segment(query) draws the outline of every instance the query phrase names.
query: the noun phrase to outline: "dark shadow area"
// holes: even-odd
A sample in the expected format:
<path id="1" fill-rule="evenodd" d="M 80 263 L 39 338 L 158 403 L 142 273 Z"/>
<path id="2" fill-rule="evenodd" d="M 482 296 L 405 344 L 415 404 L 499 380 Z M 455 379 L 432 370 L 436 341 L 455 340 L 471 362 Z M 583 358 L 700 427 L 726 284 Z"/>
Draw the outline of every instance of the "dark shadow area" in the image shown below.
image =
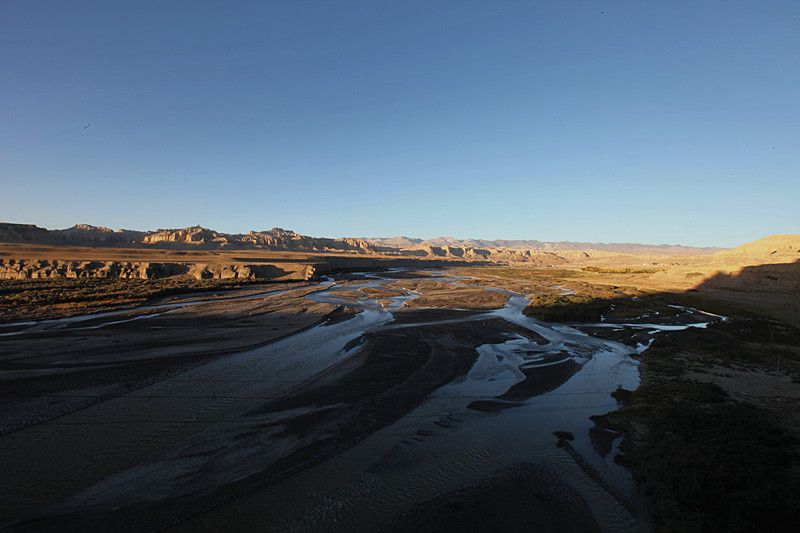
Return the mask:
<path id="1" fill-rule="evenodd" d="M 148 494 L 169 489 L 169 497 L 137 505 L 124 500 L 113 500 L 79 514 L 37 515 L 21 525 L 42 530 L 58 530 L 66 525 L 73 529 L 104 530 L 113 525 L 135 520 L 139 530 L 155 530 L 246 494 L 331 457 L 405 415 L 426 399 L 431 392 L 468 372 L 477 357 L 476 347 L 488 343 L 502 343 L 513 333 L 527 331 L 500 318 L 482 320 L 478 328 L 474 322 L 406 327 L 365 333 L 354 354 L 326 370 L 315 379 L 296 385 L 288 395 L 267 401 L 214 426 L 211 434 L 201 433 L 190 437 L 139 464 L 126 482 L 127 487 L 140 487 L 134 494 Z M 152 463 L 171 474 L 162 478 L 150 471 Z M 179 487 L 173 487 L 173 476 L 188 468 Z M 268 453 L 262 448 L 266 435 L 276 451 Z M 234 476 L 229 469 L 230 458 L 236 458 L 237 472 Z M 198 475 L 197 460 L 203 462 Z"/>
<path id="2" fill-rule="evenodd" d="M 525 375 L 525 379 L 514 385 L 503 394 L 492 400 L 477 400 L 470 403 L 467 407 L 475 410 L 487 412 L 495 412 L 503 409 L 522 406 L 524 401 L 538 395 L 544 394 L 558 388 L 583 367 L 569 357 L 567 353 L 546 357 L 532 364 L 523 365 L 518 368 Z"/>
<path id="3" fill-rule="evenodd" d="M 584 284 L 573 294 L 545 294 L 534 297 L 525 314 L 554 322 L 565 322 L 590 334 L 642 348 L 642 383 L 637 391 L 616 390 L 621 409 L 598 418 L 588 437 L 600 456 L 612 454 L 619 435 L 625 435 L 620 461 L 632 469 L 643 484 L 658 531 L 786 531 L 798 516 L 797 501 L 800 441 L 797 437 L 796 404 L 771 390 L 762 403 L 756 396 L 741 397 L 703 376 L 718 380 L 749 373 L 782 379 L 800 376 L 800 332 L 792 326 L 762 317 L 731 313 L 736 307 L 715 289 L 701 286 L 693 292 L 648 294 L 626 288 Z M 123 522 L 138 530 L 157 530 L 263 488 L 337 454 L 411 412 L 436 389 L 467 374 L 477 358 L 476 348 L 520 335 L 540 344 L 547 342 L 521 326 L 474 311 L 454 309 L 420 309 L 398 312 L 391 327 L 370 331 L 345 343 L 346 358 L 305 380 L 288 383 L 285 390 L 272 384 L 225 415 L 196 423 L 191 414 L 197 403 L 235 403 L 249 380 L 268 385 L 274 370 L 255 378 L 249 365 L 225 396 L 216 397 L 217 386 L 201 380 L 195 397 L 152 396 L 153 413 L 187 411 L 190 417 L 165 421 L 186 434 L 162 447 L 140 447 L 141 456 L 78 485 L 96 491 L 97 501 L 80 494 L 62 508 L 52 499 L 6 517 L 30 519 L 19 528 L 103 530 Z M 118 406 L 127 402 L 135 419 L 143 397 L 129 393 L 210 363 L 204 378 L 215 384 L 221 375 L 215 359 L 277 340 L 322 323 L 336 324 L 352 316 L 352 311 L 296 297 L 291 305 L 282 299 L 247 306 L 234 297 L 225 306 L 191 314 L 167 313 L 138 320 L 141 309 L 113 317 L 96 317 L 81 324 L 0 339 L 0 367 L 6 378 L 0 382 L 0 413 L 7 438 L 19 437 L 39 423 L 112 399 L 97 425 L 78 420 L 73 433 L 104 434 L 103 424 L 128 424 L 118 418 Z M 547 530 L 560 520 L 578 524 L 564 510 L 579 507 L 565 491 L 546 492 L 535 479 L 542 474 L 520 467 L 526 474 L 504 472 L 417 506 L 386 528 L 391 531 L 426 523 L 465 530 L 500 521 L 507 528 L 540 525 Z M 498 396 L 478 396 L 468 407 L 488 412 L 521 406 L 531 397 L 556 389 L 581 368 L 574 360 L 553 352 L 548 358 L 519 367 L 526 377 Z M 56 304 L 81 295 L 89 302 L 113 288 L 117 298 L 144 297 L 135 281 L 68 280 L 37 296 Z M 163 286 L 151 281 L 148 297 L 176 291 L 221 290 L 225 287 L 201 282 Z M 708 326 L 656 333 L 656 326 L 681 327 L 702 321 Z M 136 422 L 156 433 L 163 421 L 153 418 Z M 502 500 L 529 502 L 512 514 Z M 18 468 L 15 480 L 23 487 L 29 474 Z M 730 321 L 708 315 L 725 308 Z M 112 488 L 90 485 L 104 478 Z M 108 441 L 118 443 L 128 438 L 120 433 Z M 378 462 L 373 471 L 394 466 Z M 588 472 L 577 451 L 573 458 Z M 49 454 L 63 460 L 61 450 Z"/>
<path id="4" fill-rule="evenodd" d="M 696 301 L 706 299 L 712 301 L 722 299 L 732 306 L 734 312 L 744 310 L 751 315 L 764 316 L 782 321 L 796 327 L 800 327 L 800 259 L 792 263 L 767 264 L 743 267 L 740 272 L 733 274 L 719 273 L 705 280 L 689 293 Z"/>
<path id="5" fill-rule="evenodd" d="M 196 290 L 204 285 L 198 282 L 155 290 L 150 294 L 189 295 L 171 307 L 145 307 L 88 317 L 74 322 L 68 320 L 2 329 L 4 336 L 0 337 L 0 435 L 36 424 L 136 390 L 231 354 L 258 348 L 323 323 L 352 317 L 352 312 L 339 307 L 329 311 L 313 311 L 304 299 L 284 309 L 265 308 L 259 299 L 246 296 L 236 298 L 234 289 L 227 293 L 227 298 L 207 301 L 218 307 L 208 310 L 209 303 L 192 299 L 192 295 L 202 297 Z M 87 280 L 87 286 L 102 289 L 106 280 Z M 192 312 L 191 304 L 205 307 L 201 312 Z M 264 289 L 276 291 L 283 287 L 279 286 Z M 130 283 L 119 283 L 124 288 L 130 288 Z M 187 305 L 187 311 L 177 312 Z"/>
<path id="6" fill-rule="evenodd" d="M 800 514 L 800 421 L 796 415 L 797 397 L 796 387 L 800 387 L 800 330 L 796 327 L 799 298 L 800 261 L 795 263 L 746 267 L 737 275 L 716 275 L 684 293 L 627 294 L 616 286 L 603 295 L 587 290 L 571 295 L 540 295 L 524 313 L 543 320 L 568 323 L 589 334 L 644 347 L 649 337 L 653 342 L 640 356 L 643 362 L 642 383 L 636 391 L 619 390 L 614 395 L 621 403 L 621 409 L 594 419 L 598 425 L 590 435 L 595 448 L 602 456 L 610 452 L 614 437 L 619 431 L 625 435 L 617 461 L 632 469 L 642 484 L 657 531 L 727 532 L 732 531 L 795 531 Z M 693 327 L 656 333 L 647 324 L 675 326 L 699 321 L 711 321 L 705 328 Z M 698 311 L 726 315 L 724 321 Z"/>
<path id="7" fill-rule="evenodd" d="M 453 532 L 453 533 L 498 531 L 507 532 L 538 532 L 591 533 L 600 531 L 585 504 L 578 495 L 551 473 L 529 464 L 518 464 L 481 479 L 468 487 L 460 488 L 419 504 L 395 517 L 379 531 L 385 533 L 420 531 Z"/>

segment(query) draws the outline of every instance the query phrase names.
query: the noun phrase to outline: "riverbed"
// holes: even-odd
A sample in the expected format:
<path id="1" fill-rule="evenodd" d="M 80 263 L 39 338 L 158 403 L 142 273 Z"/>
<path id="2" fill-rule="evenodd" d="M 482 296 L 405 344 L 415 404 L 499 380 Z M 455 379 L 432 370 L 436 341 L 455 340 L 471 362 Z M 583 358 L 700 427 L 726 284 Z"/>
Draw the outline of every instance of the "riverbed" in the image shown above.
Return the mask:
<path id="1" fill-rule="evenodd" d="M 9 485 L 0 491 L 4 504 L 24 499 L 7 519 L 19 530 L 107 529 L 124 523 L 127 530 L 197 530 L 370 531 L 398 526 L 430 502 L 468 487 L 490 486 L 488 480 L 523 464 L 558 491 L 538 490 L 553 510 L 580 501 L 588 518 L 602 531 L 645 530 L 637 488 L 629 473 L 612 461 L 620 436 L 595 427 L 590 418 L 618 407 L 610 393 L 618 387 L 636 389 L 639 379 L 636 348 L 587 334 L 571 326 L 548 324 L 523 315 L 527 295 L 474 282 L 466 285 L 446 273 L 397 271 L 334 277 L 298 295 L 312 305 L 347 311 L 267 344 L 221 357 L 135 390 L 0 437 L 0 448 Z M 158 320 L 190 306 L 173 305 L 128 318 L 110 314 L 64 325 L 104 329 L 104 321 L 158 327 Z M 415 306 L 424 295 L 433 305 L 447 300 L 448 289 L 454 291 L 450 306 Z M 53 336 L 54 324 L 24 326 Z M 565 444 L 552 433 L 563 432 L 574 437 Z M 280 300 L 286 293 L 248 296 Z M 191 302 L 191 306 L 221 304 L 218 300 Z"/>

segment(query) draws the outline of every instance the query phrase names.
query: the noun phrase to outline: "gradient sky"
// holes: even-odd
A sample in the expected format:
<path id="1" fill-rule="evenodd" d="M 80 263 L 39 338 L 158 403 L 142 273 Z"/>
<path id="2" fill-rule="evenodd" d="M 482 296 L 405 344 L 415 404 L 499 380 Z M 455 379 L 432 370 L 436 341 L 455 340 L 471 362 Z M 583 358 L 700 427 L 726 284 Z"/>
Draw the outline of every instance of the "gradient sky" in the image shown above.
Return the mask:
<path id="1" fill-rule="evenodd" d="M 800 1 L 475 2 L 467 1 L 292 1 L 276 2 L 134 1 L 0 1 L 0 221 L 35 224 L 55 230 L 80 223 L 141 230 L 201 225 L 230 234 L 279 226 L 316 237 L 390 236 L 525 239 L 733 246 L 775 233 L 800 233 Z"/>

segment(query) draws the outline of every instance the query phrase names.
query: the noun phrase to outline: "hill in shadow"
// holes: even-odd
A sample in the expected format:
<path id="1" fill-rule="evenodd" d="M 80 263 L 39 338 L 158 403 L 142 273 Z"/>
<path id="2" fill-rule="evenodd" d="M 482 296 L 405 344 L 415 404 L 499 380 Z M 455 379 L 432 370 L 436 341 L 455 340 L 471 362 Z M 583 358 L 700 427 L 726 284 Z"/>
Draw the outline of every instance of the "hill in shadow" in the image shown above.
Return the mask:
<path id="1" fill-rule="evenodd" d="M 621 432 L 625 437 L 615 460 L 631 468 L 643 488 L 656 531 L 793 531 L 800 516 L 800 424 L 796 410 L 800 377 L 800 261 L 745 266 L 736 272 L 711 275 L 689 291 L 642 293 L 629 288 L 602 286 L 575 289 L 577 293 L 536 295 L 525 313 L 546 321 L 565 322 L 589 334 L 623 342 L 641 348 L 642 382 L 634 392 L 619 388 L 613 395 L 621 404 L 620 409 L 594 418 L 600 428 Z M 706 316 L 707 326 L 655 333 L 651 324 L 678 326 L 695 322 L 704 314 L 696 310 L 724 315 L 726 320 Z"/>
<path id="2" fill-rule="evenodd" d="M 689 292 L 711 295 L 712 299 L 728 301 L 734 308 L 749 308 L 749 314 L 753 313 L 780 320 L 796 327 L 800 326 L 800 259 L 790 263 L 776 263 L 748 266 L 735 273 L 718 273 L 706 279 Z"/>

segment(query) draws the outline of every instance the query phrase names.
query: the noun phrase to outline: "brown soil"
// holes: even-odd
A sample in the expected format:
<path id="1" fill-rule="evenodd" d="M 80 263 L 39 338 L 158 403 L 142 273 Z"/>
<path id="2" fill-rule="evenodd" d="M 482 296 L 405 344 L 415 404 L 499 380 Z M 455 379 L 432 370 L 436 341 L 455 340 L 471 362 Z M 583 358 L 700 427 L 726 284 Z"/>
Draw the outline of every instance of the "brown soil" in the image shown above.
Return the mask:
<path id="1" fill-rule="evenodd" d="M 419 308 L 428 307 L 458 309 L 495 309 L 502 308 L 509 298 L 508 294 L 476 287 L 463 286 L 428 280 L 403 280 L 387 286 L 395 287 L 415 292 L 422 293 L 422 296 L 406 302 L 404 307 Z"/>
<path id="2" fill-rule="evenodd" d="M 0 257 L 13 258 L 35 258 L 51 260 L 83 261 L 94 260 L 117 261 L 156 262 L 230 263 L 276 263 L 284 262 L 295 263 L 324 262 L 328 257 L 355 256 L 357 254 L 337 253 L 315 253 L 284 251 L 256 250 L 204 250 L 200 249 L 184 250 L 149 248 L 125 248 L 47 245 L 23 243 L 0 243 Z"/>

